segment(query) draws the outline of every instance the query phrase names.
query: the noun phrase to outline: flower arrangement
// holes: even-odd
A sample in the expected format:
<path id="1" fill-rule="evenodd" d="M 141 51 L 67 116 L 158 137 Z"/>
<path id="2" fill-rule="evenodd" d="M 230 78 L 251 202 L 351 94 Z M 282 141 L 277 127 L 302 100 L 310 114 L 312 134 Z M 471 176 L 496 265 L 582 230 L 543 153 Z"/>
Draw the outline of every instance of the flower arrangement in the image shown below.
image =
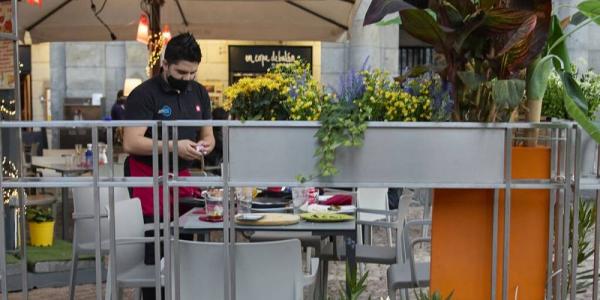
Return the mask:
<path id="1" fill-rule="evenodd" d="M 227 88 L 224 93 L 225 97 L 224 107 L 235 118 L 242 120 L 318 120 L 320 115 L 323 101 L 326 97 L 317 81 L 313 79 L 310 70 L 310 65 L 299 61 L 289 64 L 282 64 L 278 65 L 262 76 L 254 78 L 244 78 Z"/>
<path id="2" fill-rule="evenodd" d="M 285 106 L 285 102 L 287 98 L 285 91 L 286 85 L 282 76 L 274 74 L 268 74 L 255 78 L 243 78 L 231 86 L 227 88 L 224 92 L 225 97 L 224 108 L 229 111 L 231 116 L 237 119 L 244 120 L 284 120 L 288 118 L 289 114 Z"/>

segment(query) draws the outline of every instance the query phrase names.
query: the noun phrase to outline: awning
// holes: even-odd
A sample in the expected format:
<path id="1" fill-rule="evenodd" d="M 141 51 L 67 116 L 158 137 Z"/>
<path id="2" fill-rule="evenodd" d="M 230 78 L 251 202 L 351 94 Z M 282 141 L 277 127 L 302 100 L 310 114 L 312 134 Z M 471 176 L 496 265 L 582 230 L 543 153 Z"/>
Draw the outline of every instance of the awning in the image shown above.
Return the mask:
<path id="1" fill-rule="evenodd" d="M 243 1 L 213 0 L 166 0 L 161 12 L 161 23 L 169 25 L 173 35 L 189 30 L 199 39 L 266 40 L 274 41 L 301 40 L 340 41 L 350 26 L 361 0 L 247 0 Z M 118 40 L 135 40 L 141 11 L 139 1 L 125 0 L 45 0 L 41 7 L 29 5 L 26 1 L 19 2 L 19 25 L 21 37 L 25 30 L 29 31 L 33 42 L 68 41 L 106 41 L 111 40 L 109 32 L 94 15 L 91 8 L 92 1 L 98 10 L 104 5 L 99 16 L 115 34 Z"/>

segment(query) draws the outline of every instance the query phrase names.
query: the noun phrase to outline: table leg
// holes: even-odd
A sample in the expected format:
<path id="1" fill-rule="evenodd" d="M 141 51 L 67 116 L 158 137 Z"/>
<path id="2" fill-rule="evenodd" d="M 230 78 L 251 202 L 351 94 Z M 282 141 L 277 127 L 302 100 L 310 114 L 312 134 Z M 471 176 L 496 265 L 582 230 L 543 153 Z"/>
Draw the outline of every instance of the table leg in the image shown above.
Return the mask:
<path id="1" fill-rule="evenodd" d="M 357 238 L 356 231 L 355 231 L 345 236 L 346 255 L 347 255 L 346 259 L 347 263 L 346 267 L 350 269 L 351 274 L 356 274 L 357 270 L 356 255 L 356 242 Z M 348 281 L 346 281 L 346 292 L 349 296 L 351 291 L 350 286 Z M 358 277 L 358 273 L 356 276 Z"/>
<path id="2" fill-rule="evenodd" d="M 62 205 L 61 203 L 63 215 L 62 217 L 63 221 L 62 232 L 62 238 L 63 240 L 67 240 L 68 216 L 67 207 L 67 205 L 66 204 L 68 200 L 68 188 L 62 188 L 61 191 Z"/>

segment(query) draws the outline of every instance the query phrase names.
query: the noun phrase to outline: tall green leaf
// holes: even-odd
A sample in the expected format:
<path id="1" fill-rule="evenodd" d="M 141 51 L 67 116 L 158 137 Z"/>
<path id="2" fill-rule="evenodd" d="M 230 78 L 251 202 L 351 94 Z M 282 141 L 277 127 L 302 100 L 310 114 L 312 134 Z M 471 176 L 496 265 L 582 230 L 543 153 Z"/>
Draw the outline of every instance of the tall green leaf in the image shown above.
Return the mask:
<path id="1" fill-rule="evenodd" d="M 525 89 L 525 81 L 518 79 L 510 79 L 508 80 L 499 80 L 492 82 L 492 96 L 495 103 L 502 105 L 506 105 L 511 108 L 518 106 L 523 97 Z"/>
<path id="2" fill-rule="evenodd" d="M 600 25 L 600 19 L 596 18 L 596 17 L 600 16 L 600 1 L 596 0 L 586 0 L 588 1 L 583 1 L 577 5 L 579 11 L 589 18 L 592 19 L 596 23 Z"/>
<path id="3" fill-rule="evenodd" d="M 552 61 L 553 57 L 551 56 L 547 56 L 537 60 L 530 65 L 527 69 L 527 83 L 526 92 L 528 100 L 542 100 L 546 91 L 548 84 L 548 79 L 553 69 Z"/>
<path id="4" fill-rule="evenodd" d="M 576 104 L 578 108 L 584 112 L 587 116 L 588 109 L 587 101 L 581 89 L 576 81 L 574 77 L 570 72 L 566 71 L 561 71 L 563 72 L 559 72 L 561 79 L 565 89 L 565 93 L 569 95 L 570 99 Z"/>
<path id="5" fill-rule="evenodd" d="M 564 40 L 557 44 L 555 43 L 564 36 L 558 16 L 554 15 L 552 17 L 550 28 L 550 33 L 548 39 L 548 45 L 553 48 L 549 49 L 549 54 L 553 54 L 560 58 L 562 62 L 562 66 L 558 61 L 554 61 L 554 65 L 557 70 L 560 70 L 564 68 L 564 70 L 569 71 L 571 70 L 571 63 L 566 44 Z"/>
<path id="6" fill-rule="evenodd" d="M 565 87 L 565 95 L 564 99 L 565 103 L 565 107 L 570 116 L 597 142 L 595 143 L 600 143 L 600 124 L 592 121 L 588 118 L 586 114 L 576 103 L 575 98 L 580 97 L 576 94 L 581 93 L 580 88 L 572 78 L 572 74 L 565 72 L 560 72 L 561 78 Z M 564 80 L 569 78 L 572 80 Z"/>
<path id="7" fill-rule="evenodd" d="M 372 0 L 364 18 L 363 26 L 364 26 L 376 23 L 382 20 L 386 15 L 398 12 L 402 10 L 407 9 L 414 8 L 414 6 L 410 4 L 405 1 L 399 0 Z"/>
<path id="8" fill-rule="evenodd" d="M 417 9 L 407 9 L 400 12 L 401 17 L 403 21 L 403 29 L 416 38 L 430 44 L 438 51 L 442 51 L 446 49 L 446 43 L 448 42 L 446 34 L 442 28 L 434 19 L 430 14 L 423 10 Z"/>

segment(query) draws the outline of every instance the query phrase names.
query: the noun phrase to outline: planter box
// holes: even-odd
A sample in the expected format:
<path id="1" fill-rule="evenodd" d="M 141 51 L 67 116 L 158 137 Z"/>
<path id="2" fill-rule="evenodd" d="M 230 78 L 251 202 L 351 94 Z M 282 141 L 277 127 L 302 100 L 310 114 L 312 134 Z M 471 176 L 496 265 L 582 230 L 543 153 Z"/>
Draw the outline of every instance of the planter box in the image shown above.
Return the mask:
<path id="1" fill-rule="evenodd" d="M 337 176 L 317 179 L 318 183 L 356 186 L 373 185 L 403 186 L 399 183 L 429 184 L 443 186 L 482 184 L 499 184 L 503 182 L 503 165 L 505 132 L 503 128 L 495 127 L 484 129 L 465 126 L 453 128 L 451 126 L 465 123 L 443 123 L 437 124 L 401 123 L 403 127 L 399 128 L 399 123 L 388 123 L 374 122 L 366 130 L 363 147 L 338 149 L 336 157 L 336 166 L 340 172 Z M 317 144 L 315 136 L 318 124 L 314 122 L 245 122 L 244 126 L 257 125 L 253 127 L 229 127 L 230 178 L 233 183 L 254 183 L 278 185 L 296 184 L 296 176 L 314 174 L 317 161 L 314 155 Z M 290 127 L 268 127 L 269 123 L 288 124 Z M 302 124 L 312 127 L 297 127 Z"/>

